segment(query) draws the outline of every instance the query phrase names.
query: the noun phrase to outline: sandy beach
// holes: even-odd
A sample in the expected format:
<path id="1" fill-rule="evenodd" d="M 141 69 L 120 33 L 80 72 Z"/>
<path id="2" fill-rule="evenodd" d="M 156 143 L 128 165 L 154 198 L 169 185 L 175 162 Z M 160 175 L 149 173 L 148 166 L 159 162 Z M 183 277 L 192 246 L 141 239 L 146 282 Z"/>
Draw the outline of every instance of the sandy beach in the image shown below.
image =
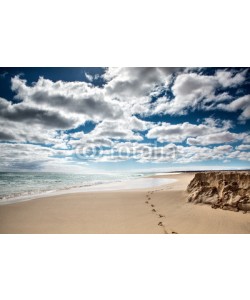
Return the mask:
<path id="1" fill-rule="evenodd" d="M 225 211 L 220 209 L 212 209 L 209 205 L 188 203 L 187 200 L 186 187 L 194 176 L 194 173 L 183 173 L 172 175 L 159 175 L 158 178 L 169 178 L 178 180 L 172 183 L 166 184 L 153 188 L 124 190 L 83 192 L 79 193 L 64 194 L 17 203 L 4 205 L 0 205 L 0 233 L 101 233 L 122 233 L 126 234 L 139 233 L 145 234 L 184 233 L 250 233 L 250 213 L 244 214 L 240 212 Z"/>

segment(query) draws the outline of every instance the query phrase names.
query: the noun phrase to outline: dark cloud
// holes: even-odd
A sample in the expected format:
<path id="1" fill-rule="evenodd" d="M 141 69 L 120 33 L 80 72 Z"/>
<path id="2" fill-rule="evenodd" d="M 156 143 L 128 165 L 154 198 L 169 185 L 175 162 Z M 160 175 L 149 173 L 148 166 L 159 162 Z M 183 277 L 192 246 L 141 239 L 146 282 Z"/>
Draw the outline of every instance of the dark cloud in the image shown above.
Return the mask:
<path id="1" fill-rule="evenodd" d="M 26 82 L 17 77 L 12 79 L 12 89 L 17 93 L 17 97 L 23 101 L 35 104 L 46 109 L 60 110 L 66 113 L 71 113 L 83 115 L 85 120 L 91 120 L 96 119 L 100 120 L 105 119 L 117 119 L 122 117 L 124 112 L 118 102 L 113 100 L 105 99 L 103 91 L 84 82 L 61 82 L 63 81 L 54 82 L 41 78 L 35 83 L 31 87 L 27 86 Z"/>
<path id="2" fill-rule="evenodd" d="M 0 117 L 7 120 L 11 121 L 24 123 L 32 126 L 36 124 L 43 125 L 45 128 L 50 129 L 54 128 L 55 129 L 66 129 L 74 127 L 75 123 L 75 119 L 64 116 L 58 112 L 45 110 L 34 107 L 30 107 L 24 103 L 16 104 L 12 104 L 4 99 L 0 98 Z"/>
<path id="3" fill-rule="evenodd" d="M 11 141 L 15 140 L 15 136 L 14 135 L 10 133 L 6 133 L 2 131 L 0 131 L 0 140 L 5 141 Z"/>

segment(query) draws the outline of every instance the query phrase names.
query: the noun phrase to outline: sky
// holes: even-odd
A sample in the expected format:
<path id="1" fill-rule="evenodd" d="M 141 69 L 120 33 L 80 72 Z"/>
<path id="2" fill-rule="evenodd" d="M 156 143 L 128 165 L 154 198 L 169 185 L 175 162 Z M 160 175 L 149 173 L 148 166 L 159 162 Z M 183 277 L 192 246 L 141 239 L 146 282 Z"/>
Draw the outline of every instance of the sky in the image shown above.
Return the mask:
<path id="1" fill-rule="evenodd" d="M 25 171 L 95 173 L 101 172 L 162 171 L 217 169 L 245 169 L 250 167 L 250 68 L 190 68 L 146 67 L 144 68 L 0 68 L 0 171 Z"/>

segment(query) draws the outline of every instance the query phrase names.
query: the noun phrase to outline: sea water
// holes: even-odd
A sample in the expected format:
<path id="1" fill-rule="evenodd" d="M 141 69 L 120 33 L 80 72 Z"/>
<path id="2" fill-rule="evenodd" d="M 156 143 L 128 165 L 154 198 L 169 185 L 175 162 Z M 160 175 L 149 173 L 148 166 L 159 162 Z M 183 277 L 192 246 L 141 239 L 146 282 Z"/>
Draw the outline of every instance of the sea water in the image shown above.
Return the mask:
<path id="1" fill-rule="evenodd" d="M 121 173 L 123 174 L 115 173 L 89 174 L 79 174 L 40 172 L 0 172 L 0 205 L 5 204 L 19 202 L 41 197 L 59 194 L 76 192 L 99 191 L 116 190 L 148 188 L 151 187 L 158 186 L 176 181 L 175 179 L 157 178 L 152 178 L 151 175 L 159 175 L 159 173 Z"/>
<path id="2" fill-rule="evenodd" d="M 150 174 L 134 173 L 126 173 L 120 174 L 116 173 L 94 174 L 79 174 L 57 173 L 33 172 L 0 172 L 0 204 L 3 204 L 21 201 L 33 198 L 40 195 L 41 196 L 48 195 L 58 191 L 65 191 L 65 192 L 81 188 L 95 187 L 109 183 L 115 183 L 138 178 L 151 175 Z"/>

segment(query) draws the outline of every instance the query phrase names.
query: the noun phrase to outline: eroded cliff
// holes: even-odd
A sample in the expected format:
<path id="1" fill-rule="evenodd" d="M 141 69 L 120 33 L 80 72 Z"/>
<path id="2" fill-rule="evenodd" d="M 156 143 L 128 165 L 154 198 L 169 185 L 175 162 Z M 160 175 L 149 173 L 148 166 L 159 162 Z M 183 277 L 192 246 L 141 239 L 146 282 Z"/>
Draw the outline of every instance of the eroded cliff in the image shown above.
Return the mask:
<path id="1" fill-rule="evenodd" d="M 213 171 L 215 172 L 206 172 L 196 173 L 195 176 L 188 186 L 187 191 L 189 193 L 188 202 L 210 204 L 214 208 L 219 208 L 237 211 L 241 210 L 246 211 L 250 210 L 250 172 L 236 171 L 228 172 L 230 171 L 223 171 L 219 172 Z"/>

